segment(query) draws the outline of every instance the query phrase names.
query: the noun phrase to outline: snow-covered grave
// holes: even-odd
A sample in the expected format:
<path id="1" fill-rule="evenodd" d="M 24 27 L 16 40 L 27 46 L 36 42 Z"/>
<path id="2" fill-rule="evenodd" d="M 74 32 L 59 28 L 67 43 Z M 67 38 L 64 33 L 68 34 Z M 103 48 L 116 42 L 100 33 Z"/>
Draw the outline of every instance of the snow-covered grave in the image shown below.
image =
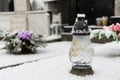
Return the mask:
<path id="1" fill-rule="evenodd" d="M 1 66 L 9 65 L 10 64 L 14 64 L 22 62 L 25 62 L 38 59 L 40 60 L 29 63 L 25 63 L 25 64 L 14 67 L 11 67 L 3 69 L 0 70 L 0 79 L 3 80 L 120 80 L 120 68 L 119 70 L 120 64 L 120 43 L 112 42 L 104 44 L 92 44 L 94 48 L 95 52 L 95 57 L 93 63 L 91 64 L 94 71 L 94 74 L 89 76 L 83 77 L 73 75 L 69 73 L 72 67 L 70 62 L 69 59 L 69 51 L 71 43 L 72 42 L 58 42 L 54 43 L 49 43 L 47 47 L 43 49 L 40 50 L 41 52 L 37 54 L 25 55 L 15 55 L 9 54 L 4 52 L 0 54 L 0 62 Z"/>

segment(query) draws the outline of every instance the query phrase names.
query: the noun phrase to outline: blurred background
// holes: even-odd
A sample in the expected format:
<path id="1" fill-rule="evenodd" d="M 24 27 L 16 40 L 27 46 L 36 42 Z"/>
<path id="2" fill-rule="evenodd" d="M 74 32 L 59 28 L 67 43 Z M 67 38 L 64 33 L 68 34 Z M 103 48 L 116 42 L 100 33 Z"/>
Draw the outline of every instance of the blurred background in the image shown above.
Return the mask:
<path id="1" fill-rule="evenodd" d="M 62 35 L 63 37 L 62 39 L 65 40 L 64 38 L 65 35 L 65 38 L 69 36 L 73 25 L 75 22 L 76 15 L 79 13 L 84 13 L 86 16 L 86 20 L 88 20 L 88 24 L 89 26 L 93 26 L 93 25 L 98 28 L 104 26 L 110 25 L 117 22 L 120 22 L 120 0 L 0 0 L 0 30 L 6 30 L 8 31 L 19 30 L 23 29 L 30 30 L 37 33 L 48 36 L 53 34 L 58 35 Z"/>

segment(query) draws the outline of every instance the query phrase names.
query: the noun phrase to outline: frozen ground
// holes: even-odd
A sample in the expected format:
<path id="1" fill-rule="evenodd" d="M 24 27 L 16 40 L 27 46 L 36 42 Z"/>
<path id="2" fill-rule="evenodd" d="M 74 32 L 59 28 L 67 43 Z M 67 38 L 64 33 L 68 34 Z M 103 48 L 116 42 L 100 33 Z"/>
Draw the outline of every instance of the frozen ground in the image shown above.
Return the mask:
<path id="1" fill-rule="evenodd" d="M 101 57 L 95 57 L 95 59 L 93 63 L 92 62 L 93 71 L 94 69 L 94 74 L 91 76 L 82 77 L 70 74 L 69 72 L 71 69 L 71 63 L 70 63 L 67 55 L 63 55 L 59 56 L 51 58 L 44 59 L 37 62 L 31 63 L 29 63 L 16 67 L 4 69 L 0 71 L 0 79 L 3 80 L 120 80 L 120 68 L 119 70 L 120 64 L 119 65 L 120 60 L 120 57 L 109 58 Z"/>
<path id="2" fill-rule="evenodd" d="M 95 58 L 92 64 L 92 67 L 95 73 L 91 76 L 82 77 L 73 75 L 68 72 L 71 70 L 71 64 L 68 57 L 69 50 L 70 46 L 70 42 L 57 42 L 55 43 L 51 43 L 44 49 L 40 49 L 41 53 L 32 55 L 11 55 L 4 52 L 0 54 L 0 64 L 1 66 L 11 64 L 22 62 L 26 62 L 27 61 L 36 59 L 40 59 L 40 60 L 35 62 L 29 63 L 25 63 L 25 64 L 14 67 L 4 69 L 0 70 L 0 80 L 120 80 L 120 55 L 120 43 L 110 42 L 112 43 L 102 44 L 93 44 L 95 52 Z"/>
<path id="3" fill-rule="evenodd" d="M 5 53 L 7 52 L 4 50 L 0 50 L 0 67 L 2 67 L 15 64 L 26 62 L 34 60 L 42 59 L 50 57 L 52 57 L 64 54 L 68 54 L 69 50 L 70 44 L 69 42 L 61 42 L 57 43 L 48 43 L 47 47 L 45 48 L 39 48 L 38 51 L 39 49 L 38 53 L 34 54 L 24 55 L 17 55 Z M 1 41 L 0 46 L 2 48 L 4 46 L 2 42 Z"/>

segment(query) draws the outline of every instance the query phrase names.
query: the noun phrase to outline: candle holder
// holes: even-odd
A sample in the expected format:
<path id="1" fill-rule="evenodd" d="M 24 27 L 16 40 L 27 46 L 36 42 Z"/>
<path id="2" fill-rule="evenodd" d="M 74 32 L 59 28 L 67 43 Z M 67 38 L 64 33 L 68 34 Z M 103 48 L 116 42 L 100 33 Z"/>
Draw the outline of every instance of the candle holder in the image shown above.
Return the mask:
<path id="1" fill-rule="evenodd" d="M 93 71 L 90 65 L 93 60 L 94 56 L 94 51 L 91 45 L 89 44 L 91 44 L 89 36 L 90 34 L 87 24 L 84 19 L 85 19 L 85 16 L 83 15 L 78 15 L 78 16 L 73 29 L 72 30 L 73 34 L 73 38 L 71 47 L 69 55 L 70 60 L 72 63 L 72 68 L 71 73 L 75 74 L 76 73 L 78 75 L 88 75 L 93 73 Z"/>

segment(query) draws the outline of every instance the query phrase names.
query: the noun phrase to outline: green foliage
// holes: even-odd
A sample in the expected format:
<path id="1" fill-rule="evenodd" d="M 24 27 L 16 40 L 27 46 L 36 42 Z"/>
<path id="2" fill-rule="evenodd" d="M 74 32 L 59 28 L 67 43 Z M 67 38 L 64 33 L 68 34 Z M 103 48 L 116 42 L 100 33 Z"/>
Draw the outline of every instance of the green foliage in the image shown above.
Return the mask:
<path id="1" fill-rule="evenodd" d="M 7 42 L 5 49 L 6 49 L 11 53 L 19 53 L 20 52 L 25 53 L 21 50 L 25 48 L 30 51 L 27 51 L 27 53 L 30 53 L 35 52 L 37 47 L 46 47 L 46 45 L 45 40 L 44 42 L 41 38 L 43 37 L 40 35 L 31 33 L 30 35 L 30 39 L 25 40 L 23 41 L 18 38 L 18 33 L 13 33 L 15 34 L 5 34 L 5 36 L 3 40 Z"/>

